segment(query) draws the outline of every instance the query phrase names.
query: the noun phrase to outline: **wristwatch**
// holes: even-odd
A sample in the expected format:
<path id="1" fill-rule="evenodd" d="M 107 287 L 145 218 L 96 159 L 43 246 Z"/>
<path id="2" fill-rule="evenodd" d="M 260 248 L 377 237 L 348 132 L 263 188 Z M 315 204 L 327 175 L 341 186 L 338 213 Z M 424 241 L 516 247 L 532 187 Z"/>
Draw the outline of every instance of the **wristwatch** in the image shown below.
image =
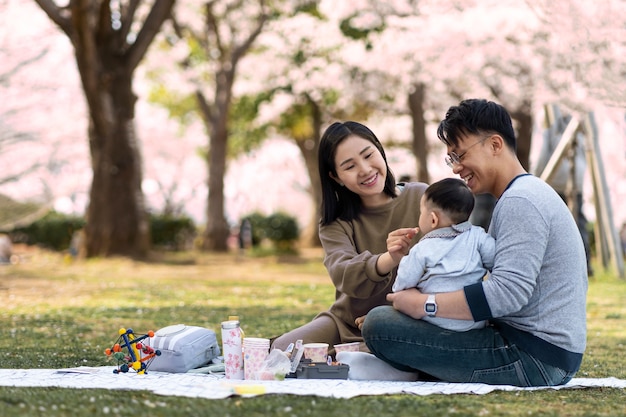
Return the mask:
<path id="1" fill-rule="evenodd" d="M 434 317 L 436 315 L 437 311 L 437 306 L 435 298 L 435 294 L 429 294 L 427 300 L 424 305 L 424 310 L 426 314 L 430 317 Z"/>

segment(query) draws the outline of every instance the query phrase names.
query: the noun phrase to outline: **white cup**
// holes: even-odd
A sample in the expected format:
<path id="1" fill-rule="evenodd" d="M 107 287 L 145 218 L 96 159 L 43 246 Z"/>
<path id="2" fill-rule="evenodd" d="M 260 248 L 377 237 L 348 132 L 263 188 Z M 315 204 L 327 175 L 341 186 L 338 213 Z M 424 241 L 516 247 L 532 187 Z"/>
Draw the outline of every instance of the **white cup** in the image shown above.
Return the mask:
<path id="1" fill-rule="evenodd" d="M 307 343 L 303 345 L 304 351 L 304 357 L 311 360 L 313 362 L 327 362 L 329 343 Z"/>
<path id="2" fill-rule="evenodd" d="M 344 352 L 342 351 L 354 352 L 358 352 L 360 347 L 360 342 L 348 342 L 350 343 L 346 343 L 334 345 L 335 353 Z"/>

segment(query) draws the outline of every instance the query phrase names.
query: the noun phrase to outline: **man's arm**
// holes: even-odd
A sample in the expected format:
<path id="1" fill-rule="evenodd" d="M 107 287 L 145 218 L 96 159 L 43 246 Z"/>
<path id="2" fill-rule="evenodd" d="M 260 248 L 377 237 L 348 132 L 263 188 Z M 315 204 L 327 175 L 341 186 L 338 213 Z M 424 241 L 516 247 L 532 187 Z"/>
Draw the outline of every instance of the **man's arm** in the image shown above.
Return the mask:
<path id="1" fill-rule="evenodd" d="M 436 293 L 437 312 L 435 316 L 445 318 L 465 320 L 474 320 L 467 302 L 464 290 L 444 293 Z M 416 319 L 420 319 L 426 315 L 424 308 L 428 295 L 422 293 L 416 289 L 408 289 L 395 293 L 391 293 L 387 295 L 387 300 L 390 301 L 395 309 Z"/>

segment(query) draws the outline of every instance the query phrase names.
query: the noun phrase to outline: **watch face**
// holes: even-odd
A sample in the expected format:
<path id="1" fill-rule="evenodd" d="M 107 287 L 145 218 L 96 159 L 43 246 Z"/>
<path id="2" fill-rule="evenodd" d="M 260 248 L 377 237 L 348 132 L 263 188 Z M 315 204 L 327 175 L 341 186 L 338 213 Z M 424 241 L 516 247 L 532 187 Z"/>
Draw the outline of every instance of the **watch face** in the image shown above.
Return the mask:
<path id="1" fill-rule="evenodd" d="M 428 313 L 433 313 L 436 311 L 436 307 L 435 304 L 430 303 L 426 303 L 425 306 L 425 311 Z"/>

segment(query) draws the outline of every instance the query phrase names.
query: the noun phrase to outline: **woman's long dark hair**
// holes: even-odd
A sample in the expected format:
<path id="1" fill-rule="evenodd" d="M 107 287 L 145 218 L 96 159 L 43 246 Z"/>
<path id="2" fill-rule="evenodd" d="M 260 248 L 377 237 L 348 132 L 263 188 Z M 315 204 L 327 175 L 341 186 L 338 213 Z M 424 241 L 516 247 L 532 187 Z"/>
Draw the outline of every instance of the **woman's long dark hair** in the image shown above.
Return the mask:
<path id="1" fill-rule="evenodd" d="M 362 202 L 359 195 L 341 186 L 329 176 L 331 172 L 336 178 L 337 174 L 335 163 L 335 156 L 338 145 L 349 136 L 354 135 L 367 140 L 374 144 L 384 159 L 387 173 L 383 192 L 393 198 L 396 198 L 396 183 L 395 178 L 388 165 L 385 153 L 382 145 L 373 132 L 364 125 L 353 121 L 336 122 L 329 126 L 323 134 L 320 142 L 318 156 L 319 172 L 322 191 L 322 212 L 321 225 L 327 225 L 338 218 L 349 221 L 357 217 L 362 207 Z"/>

